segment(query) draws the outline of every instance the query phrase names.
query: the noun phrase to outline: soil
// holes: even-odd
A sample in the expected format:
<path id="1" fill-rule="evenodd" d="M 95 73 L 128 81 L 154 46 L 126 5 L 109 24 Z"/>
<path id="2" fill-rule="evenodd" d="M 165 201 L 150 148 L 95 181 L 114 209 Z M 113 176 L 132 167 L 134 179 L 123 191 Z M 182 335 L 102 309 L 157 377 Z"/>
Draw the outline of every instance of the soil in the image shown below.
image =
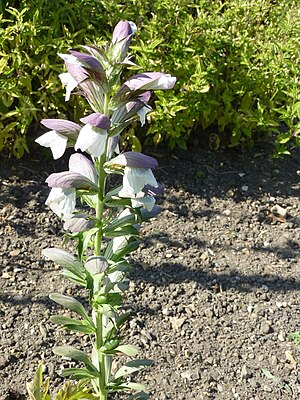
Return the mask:
<path id="1" fill-rule="evenodd" d="M 165 186 L 165 194 L 160 201 L 163 211 L 157 218 L 142 228 L 142 247 L 132 256 L 133 270 L 125 307 L 133 313 L 128 329 L 128 342 L 138 344 L 141 350 L 140 357 L 154 359 L 154 365 L 138 377 L 146 384 L 153 400 L 203 400 L 214 399 L 269 400 L 300 399 L 300 349 L 289 337 L 290 332 L 300 331 L 300 313 L 299 292 L 300 286 L 299 255 L 300 223 L 299 184 L 300 151 L 282 160 L 273 160 L 263 151 L 258 149 L 246 155 L 221 151 L 217 153 L 195 150 L 160 159 L 160 167 L 156 174 Z M 66 343 L 86 346 L 87 338 L 58 331 L 48 318 L 59 310 L 48 296 L 52 291 L 76 294 L 77 288 L 58 275 L 59 269 L 40 255 L 44 247 L 62 246 L 61 223 L 44 204 L 49 190 L 43 182 L 50 172 L 62 170 L 59 164 L 31 160 L 17 162 L 13 168 L 1 167 L 0 218 L 1 251 L 0 258 L 1 299 L 0 320 L 1 329 L 0 358 L 0 400 L 25 399 L 25 383 L 31 380 L 39 362 L 43 360 L 45 377 L 49 376 L 53 387 L 61 382 L 56 370 L 70 363 L 52 354 L 52 347 Z"/>

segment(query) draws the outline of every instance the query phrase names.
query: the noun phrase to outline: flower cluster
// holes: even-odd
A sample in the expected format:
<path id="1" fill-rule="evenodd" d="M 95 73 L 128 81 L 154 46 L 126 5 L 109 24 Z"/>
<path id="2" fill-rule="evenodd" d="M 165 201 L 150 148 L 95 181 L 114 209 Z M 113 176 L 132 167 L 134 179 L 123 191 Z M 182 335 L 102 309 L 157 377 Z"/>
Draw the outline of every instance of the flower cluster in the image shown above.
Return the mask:
<path id="1" fill-rule="evenodd" d="M 104 48 L 92 46 L 83 46 L 81 51 L 70 50 L 68 54 L 58 54 L 64 60 L 67 71 L 59 76 L 66 89 L 66 102 L 75 90 L 86 98 L 92 112 L 80 118 L 78 123 L 62 119 L 45 119 L 40 122 L 49 130 L 35 141 L 41 145 L 50 148 L 54 159 L 62 157 L 67 147 L 74 147 L 76 152 L 70 156 L 68 171 L 51 174 L 46 181 L 51 190 L 46 203 L 64 222 L 64 227 L 77 242 L 77 258 L 60 249 L 48 249 L 43 252 L 45 256 L 63 267 L 63 275 L 87 288 L 93 311 L 91 318 L 77 300 L 57 294 L 51 295 L 53 300 L 78 314 L 83 319 L 74 323 L 70 318 L 54 317 L 55 321 L 66 328 L 95 335 L 91 360 L 85 353 L 70 346 L 59 347 L 56 353 L 81 361 L 86 365 L 86 369 L 73 369 L 63 371 L 65 375 L 89 378 L 97 395 L 102 399 L 106 399 L 109 392 L 122 389 L 135 389 L 137 384 L 122 381 L 121 377 L 129 373 L 122 370 L 112 373 L 111 357 L 119 351 L 131 356 L 137 352 L 129 345 L 119 346 L 118 329 L 125 320 L 118 311 L 121 304 L 120 293 L 126 288 L 124 274 L 128 265 L 126 256 L 138 246 L 138 235 L 140 223 L 156 215 L 160 209 L 155 204 L 155 197 L 163 192 L 163 187 L 156 180 L 152 172 L 158 165 L 156 159 L 141 153 L 130 151 L 120 153 L 119 140 L 121 134 L 133 120 L 139 119 L 143 126 L 147 113 L 151 111 L 150 101 L 151 91 L 172 89 L 176 81 L 175 77 L 159 72 L 149 72 L 137 74 L 121 84 L 121 74 L 126 65 L 134 65 L 128 55 L 129 46 L 136 29 L 135 23 L 121 20 L 114 29 L 111 43 Z M 122 185 L 107 189 L 109 174 L 121 174 L 123 178 Z M 76 203 L 78 197 L 94 211 L 86 214 L 78 211 Z M 125 370 L 133 372 L 148 364 L 144 362 Z"/>

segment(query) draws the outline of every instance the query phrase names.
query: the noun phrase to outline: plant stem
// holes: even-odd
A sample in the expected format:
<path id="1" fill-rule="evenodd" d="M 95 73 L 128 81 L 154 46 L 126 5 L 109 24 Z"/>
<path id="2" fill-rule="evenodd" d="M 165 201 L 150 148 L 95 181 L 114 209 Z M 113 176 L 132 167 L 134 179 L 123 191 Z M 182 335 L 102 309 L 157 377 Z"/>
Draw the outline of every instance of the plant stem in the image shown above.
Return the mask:
<path id="1" fill-rule="evenodd" d="M 104 153 L 95 161 L 95 165 L 98 175 L 98 186 L 99 190 L 97 198 L 96 213 L 96 218 L 100 221 L 101 227 L 96 234 L 94 244 L 94 251 L 96 256 L 100 256 L 101 252 L 102 239 L 103 235 L 103 213 L 104 209 L 105 187 L 106 174 L 104 170 L 104 164 L 107 160 L 107 150 L 109 137 L 107 138 L 105 146 Z M 104 343 L 103 332 L 104 315 L 96 309 L 96 345 L 98 362 L 99 378 L 99 400 L 107 400 L 106 381 L 106 373 L 107 375 L 106 367 L 107 363 L 106 356 L 99 350 Z M 105 96 L 105 103 L 103 113 L 108 116 L 109 111 L 108 108 L 110 98 L 108 92 Z"/>
<path id="2" fill-rule="evenodd" d="M 100 350 L 100 349 L 103 344 L 103 328 L 102 313 L 98 312 L 96 312 L 96 343 L 98 362 L 98 368 L 100 373 L 99 378 L 99 399 L 102 400 L 107 400 L 106 384 L 105 375 L 105 356 Z"/>
<path id="3" fill-rule="evenodd" d="M 108 139 L 107 137 L 104 152 L 101 157 L 100 157 L 95 161 L 95 165 L 98 173 L 98 186 L 99 190 L 98 194 L 96 210 L 96 217 L 102 224 L 104 206 L 103 202 L 105 195 L 105 184 L 106 174 L 103 167 L 105 162 L 107 161 L 107 150 L 109 137 Z M 95 255 L 98 256 L 101 254 L 101 248 L 103 232 L 102 234 L 102 227 L 96 234 L 95 238 L 94 247 Z M 110 98 L 109 93 L 105 93 L 105 100 L 104 105 L 103 114 L 109 117 L 109 102 Z"/>

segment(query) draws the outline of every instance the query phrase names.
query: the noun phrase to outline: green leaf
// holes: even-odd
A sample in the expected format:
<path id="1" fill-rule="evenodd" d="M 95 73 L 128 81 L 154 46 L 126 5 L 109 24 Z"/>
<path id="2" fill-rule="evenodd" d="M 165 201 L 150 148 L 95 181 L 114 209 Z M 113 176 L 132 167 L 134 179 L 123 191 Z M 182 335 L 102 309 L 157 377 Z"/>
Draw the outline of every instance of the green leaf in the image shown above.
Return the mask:
<path id="1" fill-rule="evenodd" d="M 72 272 L 79 276 L 84 277 L 84 271 L 85 271 L 81 263 L 77 258 L 65 251 L 61 249 L 55 248 L 47 248 L 42 251 L 43 255 L 52 261 L 64 268 L 71 271 Z"/>
<path id="2" fill-rule="evenodd" d="M 141 391 L 145 390 L 145 385 L 133 382 L 127 382 L 124 384 L 122 384 L 122 387 L 125 388 L 132 390 L 138 391 L 142 390 Z"/>
<path id="3" fill-rule="evenodd" d="M 139 247 L 140 241 L 136 240 L 134 240 L 133 238 L 129 240 L 126 245 L 126 243 L 116 251 L 116 253 L 111 256 L 111 259 L 116 262 L 120 260 L 125 256 L 134 251 Z"/>
<path id="4" fill-rule="evenodd" d="M 57 315 L 55 315 L 50 317 L 50 321 L 58 325 L 62 325 L 65 328 L 83 333 L 90 334 L 94 333 L 96 329 L 94 325 L 92 326 L 83 321 L 76 320 L 68 317 Z"/>
<path id="5" fill-rule="evenodd" d="M 114 230 L 104 230 L 104 233 L 106 237 L 111 238 L 123 236 L 137 236 L 138 234 L 138 230 L 135 228 L 131 226 L 123 226 L 125 227 L 120 227 Z"/>
<path id="6" fill-rule="evenodd" d="M 68 381 L 64 382 L 63 386 L 58 392 L 56 396 L 55 400 L 84 400 L 82 399 L 91 400 L 97 400 L 97 398 L 94 394 L 90 393 L 92 389 L 89 385 L 90 379 L 88 378 L 89 379 L 85 379 L 78 381 L 80 382 L 75 383 Z"/>
<path id="7" fill-rule="evenodd" d="M 261 368 L 262 371 L 268 379 L 272 380 L 275 383 L 279 383 L 281 381 L 280 378 L 279 378 L 271 373 L 270 371 L 264 368 Z"/>
<path id="8" fill-rule="evenodd" d="M 138 360 L 135 360 L 128 362 L 117 371 L 114 377 L 116 379 L 117 379 L 123 376 L 131 374 L 145 368 L 150 366 L 153 362 L 152 360 L 142 359 Z"/>
<path id="9" fill-rule="evenodd" d="M 128 344 L 126 345 L 121 345 L 114 349 L 117 351 L 125 354 L 130 357 L 135 357 L 139 352 L 139 348 L 133 345 Z"/>
<path id="10" fill-rule="evenodd" d="M 98 378 L 100 373 L 89 370 L 86 368 L 65 368 L 61 371 L 58 371 L 59 375 L 63 377 L 71 376 L 75 379 L 78 380 L 87 378 L 91 379 Z"/>
<path id="11" fill-rule="evenodd" d="M 105 232 L 117 230 L 115 229 L 122 227 L 129 225 L 135 224 L 137 222 L 136 220 L 136 216 L 133 214 L 129 214 L 131 215 L 127 215 L 120 218 L 117 218 L 108 224 L 105 229 Z"/>
<path id="12" fill-rule="evenodd" d="M 53 349 L 54 354 L 64 357 L 70 358 L 77 361 L 82 362 L 87 366 L 89 367 L 96 373 L 98 372 L 96 368 L 92 363 L 90 359 L 86 353 L 73 347 L 73 346 L 66 345 L 64 346 L 60 346 Z"/>
<path id="13" fill-rule="evenodd" d="M 79 276 L 75 273 L 71 272 L 70 270 L 64 269 L 60 272 L 60 275 L 62 275 L 66 277 L 71 281 L 85 287 L 87 285 L 86 278 L 84 279 Z"/>
<path id="14" fill-rule="evenodd" d="M 51 396 L 48 394 L 49 386 L 49 378 L 46 379 L 44 383 L 43 384 L 42 373 L 42 364 L 41 362 L 34 376 L 34 378 L 32 382 L 26 384 L 26 388 L 29 395 L 29 400 L 51 400 Z"/>
<path id="15" fill-rule="evenodd" d="M 91 322 L 91 320 L 82 304 L 77 300 L 72 297 L 63 295 L 59 293 L 53 293 L 49 295 L 50 299 L 76 313 L 82 317 L 84 319 L 90 322 Z"/>
<path id="16" fill-rule="evenodd" d="M 83 244 L 83 251 L 85 251 L 87 249 L 92 238 L 99 230 L 98 226 L 85 232 L 83 232 L 83 239 L 84 237 Z"/>

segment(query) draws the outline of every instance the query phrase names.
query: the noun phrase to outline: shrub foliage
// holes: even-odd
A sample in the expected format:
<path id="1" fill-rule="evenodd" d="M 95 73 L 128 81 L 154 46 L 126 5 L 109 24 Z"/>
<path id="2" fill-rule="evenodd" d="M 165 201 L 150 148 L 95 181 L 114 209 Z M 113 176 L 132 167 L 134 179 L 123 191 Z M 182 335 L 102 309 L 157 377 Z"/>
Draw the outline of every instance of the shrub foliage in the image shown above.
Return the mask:
<path id="1" fill-rule="evenodd" d="M 278 1 L 274 0 L 194 0 L 129 0 L 122 2 L 115 0 L 75 0 L 69 3 L 62 0 L 9 1 L 2 8 L 0 35 L 0 93 L 0 148 L 11 148 L 15 157 L 20 157 L 27 148 L 26 134 L 33 123 L 46 115 L 68 114 L 69 110 L 59 90 L 60 84 L 57 75 L 63 71 L 62 63 L 56 54 L 79 44 L 94 43 L 101 44 L 118 20 L 123 19 L 132 20 L 137 23 L 139 30 L 133 42 L 133 50 L 136 55 L 136 61 L 143 70 L 165 70 L 178 78 L 178 83 L 172 93 L 158 92 L 155 98 L 155 109 L 145 132 L 127 134 L 136 150 L 141 146 L 137 135 L 143 143 L 167 143 L 171 149 L 177 146 L 185 148 L 189 137 L 210 133 L 212 148 L 217 148 L 221 142 L 232 147 L 239 146 L 249 147 L 256 141 L 275 137 L 277 154 L 287 153 L 290 145 L 299 144 L 300 92 L 299 80 L 300 74 L 299 54 L 300 50 L 300 13 L 297 0 Z M 74 96 L 70 109 L 82 110 L 83 104 Z"/>

